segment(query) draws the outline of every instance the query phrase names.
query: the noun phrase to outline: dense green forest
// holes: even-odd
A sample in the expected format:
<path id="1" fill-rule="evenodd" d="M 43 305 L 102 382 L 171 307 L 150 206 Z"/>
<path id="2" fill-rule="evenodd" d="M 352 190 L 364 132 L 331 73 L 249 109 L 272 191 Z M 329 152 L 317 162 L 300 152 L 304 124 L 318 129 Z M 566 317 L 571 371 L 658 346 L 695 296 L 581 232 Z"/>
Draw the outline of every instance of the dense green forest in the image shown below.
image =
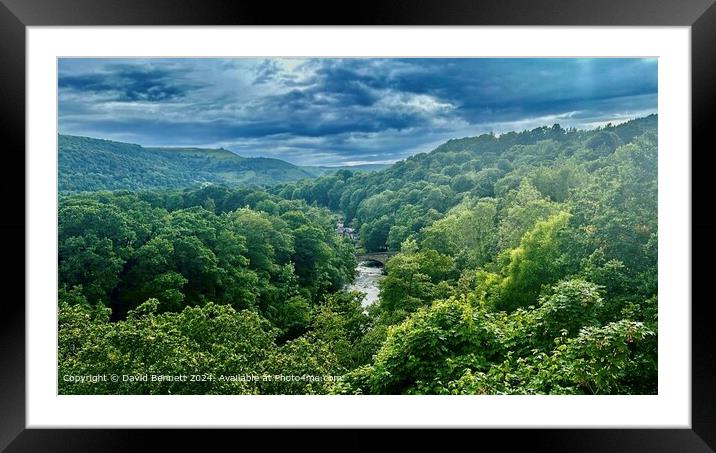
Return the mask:
<path id="1" fill-rule="evenodd" d="M 260 186 L 270 185 L 335 173 L 341 167 L 328 167 L 296 166 L 280 159 L 262 158 L 246 158 L 224 149 L 182 148 L 154 148 L 113 141 L 66 135 L 58 135 L 59 191 L 63 193 L 104 190 L 176 189 L 203 185 L 210 183 L 237 186 L 255 185 Z M 364 165 L 350 168 L 357 170 L 371 171 L 387 167 L 382 165 Z"/>
<path id="2" fill-rule="evenodd" d="M 152 183 L 153 190 L 61 194 L 59 202 L 59 393 L 340 394 L 652 394 L 657 392 L 657 121 L 656 115 L 617 125 L 590 130 L 566 130 L 556 125 L 527 131 L 450 140 L 429 153 L 415 155 L 384 170 L 368 173 L 348 170 L 262 189 L 210 186 L 194 189 Z M 367 307 L 361 305 L 362 294 L 345 290 L 354 275 L 356 250 L 397 252 L 386 264 L 378 301 Z M 198 381 L 65 381 L 62 377 L 107 374 L 203 375 Z M 360 232 L 357 245 L 335 232 L 338 219 Z M 144 168 L 127 163 L 128 180 L 139 181 Z M 298 379 L 240 379 L 235 376 L 302 376 Z M 67 176 L 60 158 L 60 181 Z"/>

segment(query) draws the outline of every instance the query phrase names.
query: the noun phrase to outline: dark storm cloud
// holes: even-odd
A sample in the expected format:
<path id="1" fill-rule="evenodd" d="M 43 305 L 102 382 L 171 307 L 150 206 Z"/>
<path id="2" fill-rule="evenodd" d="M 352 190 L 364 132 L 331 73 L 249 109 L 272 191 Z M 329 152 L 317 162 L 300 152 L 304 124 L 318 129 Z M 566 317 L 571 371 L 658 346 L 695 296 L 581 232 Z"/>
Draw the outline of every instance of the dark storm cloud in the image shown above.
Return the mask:
<path id="1" fill-rule="evenodd" d="M 426 151 L 443 140 L 491 131 L 497 133 L 559 123 L 566 127 L 591 127 L 656 112 L 657 100 L 657 65 L 654 59 L 552 59 L 140 59 L 126 60 L 81 59 L 59 60 L 60 132 L 156 145 L 224 146 L 242 154 L 284 158 L 295 163 L 328 164 L 393 161 L 419 151 Z"/>
<path id="2" fill-rule="evenodd" d="M 636 59 L 424 59 L 394 60 L 403 70 L 394 71 L 390 65 L 378 66 L 370 77 L 356 75 L 356 70 L 364 64 L 361 60 L 352 60 L 349 65 L 333 70 L 332 65 L 322 71 L 330 81 L 326 86 L 338 85 L 342 89 L 351 89 L 343 82 L 357 80 L 375 88 L 389 88 L 396 91 L 425 94 L 448 100 L 458 107 L 455 114 L 473 123 L 490 122 L 524 116 L 537 116 L 576 110 L 589 110 L 594 102 L 657 93 L 657 75 L 655 62 Z"/>
<path id="3" fill-rule="evenodd" d="M 115 64 L 106 66 L 106 71 L 71 75 L 60 75 L 58 82 L 59 89 L 72 90 L 86 93 L 103 94 L 109 99 L 121 102 L 149 101 L 154 102 L 172 100 L 184 97 L 190 91 L 201 87 L 202 85 L 196 82 L 181 81 L 176 72 L 168 68 L 160 68 L 126 64 Z"/>

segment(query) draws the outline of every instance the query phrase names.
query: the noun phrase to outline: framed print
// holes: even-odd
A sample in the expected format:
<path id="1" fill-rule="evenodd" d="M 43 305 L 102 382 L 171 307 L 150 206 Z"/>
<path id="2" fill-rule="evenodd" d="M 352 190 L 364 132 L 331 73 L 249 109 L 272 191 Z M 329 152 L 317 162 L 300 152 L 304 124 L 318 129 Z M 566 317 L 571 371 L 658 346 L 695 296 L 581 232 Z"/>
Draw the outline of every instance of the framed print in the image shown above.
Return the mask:
<path id="1" fill-rule="evenodd" d="M 552 449 L 664 449 L 707 451 L 714 446 L 713 344 L 705 299 L 692 291 L 706 268 L 692 260 L 692 241 L 706 254 L 713 225 L 694 203 L 710 191 L 693 184 L 708 165 L 693 165 L 705 143 L 714 93 L 714 8 L 709 1 L 681 5 L 605 3 L 448 3 L 365 7 L 354 16 L 316 20 L 311 11 L 269 10 L 241 3 L 168 8 L 160 3 L 3 2 L 4 105 L 10 174 L 22 181 L 7 178 L 7 238 L 25 237 L 22 266 L 8 266 L 7 287 L 17 288 L 22 274 L 26 285 L 4 314 L 2 445 L 10 451 L 87 450 L 101 442 L 122 450 L 142 448 L 135 428 L 481 428 L 486 436 L 503 436 L 492 428 L 529 429 L 529 445 Z M 194 439 L 183 431 L 175 437 L 186 444 Z M 142 432 L 161 443 L 160 432 Z"/>

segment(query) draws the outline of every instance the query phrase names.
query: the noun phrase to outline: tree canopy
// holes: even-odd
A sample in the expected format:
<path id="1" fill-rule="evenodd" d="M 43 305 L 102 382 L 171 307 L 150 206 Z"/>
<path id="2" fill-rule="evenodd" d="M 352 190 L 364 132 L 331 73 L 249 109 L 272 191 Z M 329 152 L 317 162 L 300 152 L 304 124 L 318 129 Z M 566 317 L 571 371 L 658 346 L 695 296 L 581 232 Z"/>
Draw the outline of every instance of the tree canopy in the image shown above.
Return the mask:
<path id="1" fill-rule="evenodd" d="M 375 173 L 342 170 L 269 188 L 209 186 L 184 189 L 175 186 L 132 184 L 130 190 L 60 193 L 58 217 L 60 393 L 107 394 L 652 394 L 657 392 L 658 279 L 657 118 L 653 116 L 587 131 L 553 127 L 451 140 L 429 153 L 418 154 Z M 364 308 L 361 294 L 345 289 L 355 276 L 356 252 L 396 252 L 385 264 L 378 301 Z M 91 376 L 106 373 L 128 376 L 188 374 L 214 377 L 194 382 L 167 381 L 67 382 L 62 376 Z M 358 232 L 357 243 L 337 231 L 338 221 Z M 60 159 L 60 179 L 71 177 L 71 165 Z M 136 164 L 119 159 L 118 166 Z M 125 178 L 120 170 L 113 181 Z"/>

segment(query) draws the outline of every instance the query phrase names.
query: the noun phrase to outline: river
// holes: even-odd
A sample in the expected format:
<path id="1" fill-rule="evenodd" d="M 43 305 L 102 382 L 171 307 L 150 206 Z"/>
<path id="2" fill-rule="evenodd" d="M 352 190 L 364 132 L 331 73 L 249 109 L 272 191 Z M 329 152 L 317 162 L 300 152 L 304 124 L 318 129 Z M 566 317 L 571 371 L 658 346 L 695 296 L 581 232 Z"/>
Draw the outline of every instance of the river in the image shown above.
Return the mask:
<path id="1" fill-rule="evenodd" d="M 383 267 L 377 265 L 373 262 L 363 261 L 356 266 L 356 277 L 352 283 L 347 286 L 347 290 L 352 291 L 359 291 L 366 294 L 362 302 L 362 307 L 367 307 L 372 304 L 378 299 L 379 295 L 378 281 L 384 277 L 383 271 Z"/>

